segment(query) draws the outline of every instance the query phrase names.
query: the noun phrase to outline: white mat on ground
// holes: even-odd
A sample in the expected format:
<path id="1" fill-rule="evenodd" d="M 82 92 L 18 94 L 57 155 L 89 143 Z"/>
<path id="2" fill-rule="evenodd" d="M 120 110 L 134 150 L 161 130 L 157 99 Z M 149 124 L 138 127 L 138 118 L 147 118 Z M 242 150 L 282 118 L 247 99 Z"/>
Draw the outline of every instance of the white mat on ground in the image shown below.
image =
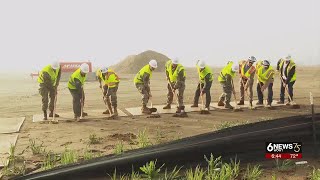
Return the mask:
<path id="1" fill-rule="evenodd" d="M 2 134 L 6 133 L 10 133 L 19 132 L 20 129 L 25 119 L 25 117 L 20 117 L 16 118 L 0 118 L 0 133 Z"/>
<path id="2" fill-rule="evenodd" d="M 19 134 L 0 134 L 0 167 L 2 167 L 7 164 L 9 155 L 10 149 L 11 144 L 15 146 L 17 141 L 18 135 Z"/>
<path id="3" fill-rule="evenodd" d="M 95 109 L 93 110 L 85 110 L 84 112 L 88 113 L 88 118 L 102 118 L 109 117 L 109 115 L 107 114 L 101 114 L 107 109 Z M 60 121 L 61 120 L 72 120 L 74 119 L 74 115 L 73 111 L 69 111 L 71 112 L 57 112 L 57 113 L 61 117 L 55 118 Z M 33 122 L 39 122 L 43 121 L 43 114 L 35 114 L 37 115 L 33 115 Z M 128 116 L 124 112 L 119 109 L 118 110 L 118 115 L 121 116 Z M 52 118 L 50 117 L 48 117 L 48 120 L 52 120 Z"/>
<path id="4" fill-rule="evenodd" d="M 171 105 L 171 109 L 164 109 L 162 108 L 166 105 L 155 105 L 152 107 L 157 108 L 158 113 L 163 114 L 171 114 L 175 113 L 177 109 L 176 110 L 176 106 L 177 105 L 173 104 Z M 127 111 L 131 113 L 131 114 L 136 116 L 139 115 L 146 115 L 141 113 L 141 107 L 134 107 L 130 108 L 126 108 Z M 187 104 L 186 106 L 185 104 L 185 111 L 188 112 L 200 111 L 201 105 L 198 106 L 200 107 L 191 108 L 191 104 Z M 151 108 L 151 106 L 147 106 L 150 108 Z"/>
<path id="5" fill-rule="evenodd" d="M 218 107 L 217 102 L 211 102 L 210 106 L 217 109 L 227 109 L 225 108 L 223 107 L 225 106 L 219 106 Z M 243 108 L 244 108 L 248 109 L 250 106 L 249 101 L 244 101 L 244 105 L 238 105 L 238 107 Z M 253 102 L 253 107 L 262 107 L 266 105 L 267 104 L 263 105 L 257 105 L 255 104 L 259 101 L 255 100 Z M 276 107 L 281 106 L 285 106 L 285 104 L 276 104 L 276 102 L 274 102 L 273 101 L 272 106 Z M 229 103 L 234 107 L 236 107 L 236 103 L 234 101 L 232 102 Z"/>

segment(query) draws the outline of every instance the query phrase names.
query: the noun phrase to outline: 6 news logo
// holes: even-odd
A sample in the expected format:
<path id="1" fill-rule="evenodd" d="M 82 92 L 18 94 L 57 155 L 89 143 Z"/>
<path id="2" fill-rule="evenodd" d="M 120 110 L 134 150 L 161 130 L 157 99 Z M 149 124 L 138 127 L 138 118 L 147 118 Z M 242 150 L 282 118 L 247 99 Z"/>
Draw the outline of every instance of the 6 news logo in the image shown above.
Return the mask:
<path id="1" fill-rule="evenodd" d="M 295 159 L 302 158 L 302 143 L 300 142 L 266 142 L 266 151 L 265 158 L 269 159 L 273 159 L 277 158 L 282 159 Z"/>

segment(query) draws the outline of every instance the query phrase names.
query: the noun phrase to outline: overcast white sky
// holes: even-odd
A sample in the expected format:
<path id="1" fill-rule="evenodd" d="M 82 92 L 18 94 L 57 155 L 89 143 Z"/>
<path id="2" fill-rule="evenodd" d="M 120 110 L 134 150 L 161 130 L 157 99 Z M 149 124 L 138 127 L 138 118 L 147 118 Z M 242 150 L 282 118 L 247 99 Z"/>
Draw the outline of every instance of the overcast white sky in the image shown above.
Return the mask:
<path id="1" fill-rule="evenodd" d="M 115 64 L 130 54 L 136 54 L 149 49 L 165 54 L 172 58 L 179 57 L 184 65 L 192 67 L 195 63 L 195 59 L 201 58 L 205 60 L 211 65 L 223 65 L 229 60 L 238 60 L 253 55 L 260 59 L 269 59 L 274 63 L 280 58 L 290 53 L 298 64 L 320 64 L 320 0 L 205 0 L 201 1 L 179 0 L 117 0 L 113 1 L 99 0 L 0 0 L 0 62 L 5 63 L 0 66 L 1 71 L 31 71 L 38 70 L 55 59 L 60 59 L 68 61 L 91 60 L 94 66 Z"/>

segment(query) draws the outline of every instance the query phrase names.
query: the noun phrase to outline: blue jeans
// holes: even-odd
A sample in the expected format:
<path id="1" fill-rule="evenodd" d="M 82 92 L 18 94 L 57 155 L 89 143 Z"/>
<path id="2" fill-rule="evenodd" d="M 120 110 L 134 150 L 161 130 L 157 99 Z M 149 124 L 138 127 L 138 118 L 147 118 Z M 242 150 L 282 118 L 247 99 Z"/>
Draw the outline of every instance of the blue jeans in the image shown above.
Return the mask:
<path id="1" fill-rule="evenodd" d="M 280 101 L 283 102 L 284 102 L 285 94 L 285 87 L 284 87 L 282 82 L 281 81 L 280 94 Z M 293 86 L 295 82 L 294 80 L 293 82 L 289 82 L 287 85 L 287 86 L 289 92 L 289 96 L 290 94 L 291 99 L 293 99 Z M 289 97 L 288 96 L 288 101 L 290 101 Z"/>
<path id="2" fill-rule="evenodd" d="M 267 98 L 268 104 L 271 104 L 273 100 L 273 83 L 270 83 L 268 87 L 268 100 Z M 263 103 L 263 94 L 261 90 L 261 88 L 264 84 L 260 82 L 257 85 L 257 91 L 258 99 L 260 103 Z"/>

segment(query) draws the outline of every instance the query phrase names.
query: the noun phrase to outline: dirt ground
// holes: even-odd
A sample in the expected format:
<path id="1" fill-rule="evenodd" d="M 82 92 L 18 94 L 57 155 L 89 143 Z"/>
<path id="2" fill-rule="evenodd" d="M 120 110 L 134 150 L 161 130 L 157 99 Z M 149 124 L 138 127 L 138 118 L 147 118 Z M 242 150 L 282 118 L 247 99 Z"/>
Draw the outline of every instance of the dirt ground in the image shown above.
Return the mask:
<path id="1" fill-rule="evenodd" d="M 208 115 L 201 115 L 198 113 L 189 113 L 189 118 L 174 118 L 169 114 L 164 114 L 159 118 L 151 119 L 144 116 L 126 117 L 122 117 L 117 120 L 90 119 L 82 122 L 64 122 L 62 121 L 58 124 L 48 124 L 32 123 L 32 115 L 41 113 L 41 98 L 38 92 L 38 83 L 29 76 L 12 75 L 0 76 L 1 87 L 0 88 L 0 113 L 1 117 L 17 117 L 26 116 L 26 120 L 22 126 L 16 148 L 16 154 L 23 156 L 27 163 L 27 167 L 34 168 L 41 159 L 32 155 L 31 151 L 27 148 L 29 145 L 29 139 L 36 139 L 36 142 L 41 143 L 46 147 L 46 151 L 53 151 L 57 153 L 63 152 L 66 146 L 70 149 L 76 150 L 81 155 L 86 149 L 98 151 L 103 155 L 113 153 L 115 145 L 119 140 L 123 140 L 125 150 L 129 150 L 133 148 L 137 148 L 136 141 L 136 137 L 139 131 L 146 129 L 148 135 L 152 143 L 159 143 L 196 135 L 217 130 L 223 123 L 230 122 L 231 124 L 240 123 L 247 123 L 303 114 L 310 114 L 310 109 L 309 92 L 312 92 L 315 98 L 316 112 L 320 112 L 320 77 L 318 73 L 320 72 L 320 67 L 299 67 L 297 74 L 297 81 L 294 87 L 294 101 L 303 106 L 300 110 L 295 110 L 285 107 L 274 110 L 261 109 L 255 110 L 245 110 L 242 112 L 234 112 L 226 110 L 217 110 L 213 111 Z M 119 74 L 121 80 L 118 92 L 118 105 L 121 110 L 127 107 L 133 107 L 140 106 L 141 102 L 141 97 L 133 83 L 134 74 Z M 84 109 L 100 109 L 105 107 L 102 100 L 101 93 L 98 82 L 88 82 L 85 86 L 86 101 Z M 151 82 L 151 88 L 154 104 L 165 104 L 166 100 L 166 82 L 164 73 L 154 73 Z M 61 82 L 58 94 L 57 113 L 72 111 L 72 99 L 69 91 L 68 91 L 66 82 Z M 191 68 L 187 70 L 187 77 L 185 95 L 185 104 L 191 104 L 198 79 L 195 69 Z M 310 168 L 301 168 L 291 173 L 280 173 L 277 177 L 281 179 L 303 179 L 310 172 Z M 222 91 L 219 83 L 215 80 L 211 90 L 212 97 L 212 101 L 216 103 Z M 276 76 L 274 86 L 274 101 L 279 100 L 279 91 L 280 81 L 278 76 Z M 89 137 L 91 134 L 95 134 L 102 139 L 100 144 L 88 145 Z M 266 179 L 270 179 L 273 169 L 265 171 L 264 175 Z M 238 77 L 235 77 L 235 84 L 237 92 L 239 92 L 239 86 Z M 309 160 L 315 166 L 320 167 L 319 161 L 313 161 Z M 215 79 L 220 71 L 220 69 L 214 69 Z M 254 97 L 257 98 L 256 93 L 256 85 L 254 85 Z"/>

